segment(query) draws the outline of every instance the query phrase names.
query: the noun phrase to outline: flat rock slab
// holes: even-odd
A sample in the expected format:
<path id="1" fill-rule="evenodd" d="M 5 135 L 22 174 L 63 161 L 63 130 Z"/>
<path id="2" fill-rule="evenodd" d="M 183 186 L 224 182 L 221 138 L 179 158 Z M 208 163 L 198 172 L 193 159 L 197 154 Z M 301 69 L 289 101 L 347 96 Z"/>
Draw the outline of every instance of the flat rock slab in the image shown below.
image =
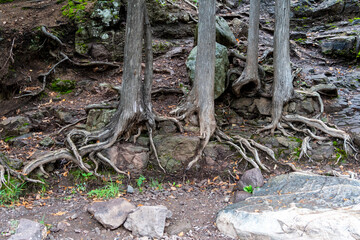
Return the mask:
<path id="1" fill-rule="evenodd" d="M 111 229 L 115 229 L 122 225 L 125 221 L 129 213 L 136 208 L 133 204 L 124 199 L 119 198 L 117 199 L 113 199 L 109 201 L 105 202 L 96 202 L 89 206 L 88 209 L 89 212 L 94 215 L 94 218 L 102 224 L 106 228 Z"/>
<path id="2" fill-rule="evenodd" d="M 162 238 L 164 231 L 166 218 L 170 218 L 173 213 L 164 206 L 160 205 L 158 206 L 142 206 L 136 209 L 134 212 L 130 213 L 124 225 L 125 228 L 131 231 L 133 235 L 140 236 L 152 237 L 157 238 Z"/>
<path id="3" fill-rule="evenodd" d="M 46 227 L 42 224 L 26 219 L 20 219 L 18 227 L 15 234 L 10 237 L 9 240 L 41 240 L 45 239 L 47 235 L 47 231 Z"/>
<path id="4" fill-rule="evenodd" d="M 253 196 L 243 201 L 228 206 L 219 212 L 216 221 L 219 230 L 230 237 L 244 239 L 347 239 L 360 239 L 360 181 L 351 179 L 331 177 L 299 173 L 292 173 L 273 178 L 260 189 L 255 189 Z"/>

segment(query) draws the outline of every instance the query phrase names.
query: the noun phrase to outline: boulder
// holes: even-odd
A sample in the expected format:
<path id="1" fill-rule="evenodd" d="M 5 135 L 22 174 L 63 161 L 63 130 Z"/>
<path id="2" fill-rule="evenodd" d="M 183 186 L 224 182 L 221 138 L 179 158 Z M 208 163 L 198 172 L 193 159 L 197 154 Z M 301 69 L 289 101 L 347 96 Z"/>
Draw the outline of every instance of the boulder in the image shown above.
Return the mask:
<path id="1" fill-rule="evenodd" d="M 357 56 L 357 38 L 354 36 L 336 36 L 338 37 L 333 37 L 329 39 L 323 41 L 321 44 L 322 53 L 326 55 L 335 55 L 350 58 L 356 58 Z"/>
<path id="2" fill-rule="evenodd" d="M 230 64 L 229 61 L 228 57 L 227 48 L 224 46 L 220 44 L 216 43 L 216 51 L 215 74 L 214 93 L 214 97 L 215 99 L 219 97 L 225 90 L 227 86 L 226 85 L 227 72 Z M 190 53 L 188 58 L 186 62 L 186 64 L 189 74 L 190 79 L 193 81 L 195 80 L 195 73 L 196 61 L 197 47 L 195 47 Z"/>
<path id="3" fill-rule="evenodd" d="M 156 135 L 153 140 L 158 154 L 161 165 L 163 166 L 168 173 L 175 173 L 183 169 L 187 163 L 189 159 L 195 155 L 197 147 L 201 140 L 197 137 L 191 136 L 186 136 L 179 134 L 165 134 L 163 135 Z"/>
<path id="4" fill-rule="evenodd" d="M 230 237 L 242 239 L 344 239 L 358 239 L 360 235 L 360 181 L 352 179 L 323 176 L 301 173 L 293 173 L 282 175 L 272 178 L 261 189 L 255 189 L 253 196 L 243 201 L 228 206 L 217 214 L 216 225 L 221 232 Z"/>
<path id="5" fill-rule="evenodd" d="M 144 236 L 156 238 L 162 238 L 164 231 L 166 218 L 170 218 L 173 213 L 164 206 L 160 205 L 158 206 L 142 206 L 138 208 L 133 212 L 129 214 L 127 219 L 124 225 L 125 228 L 131 231 L 133 235 L 139 236 Z"/>
<path id="6" fill-rule="evenodd" d="M 125 221 L 128 216 L 128 214 L 136 208 L 133 204 L 124 199 L 118 198 L 105 202 L 95 202 L 88 207 L 88 211 L 93 214 L 95 219 L 101 223 L 105 228 L 111 229 L 115 229 L 122 225 Z"/>
<path id="7" fill-rule="evenodd" d="M 135 145 L 130 143 L 126 143 L 122 144 L 118 143 L 109 148 L 103 151 L 104 155 L 108 157 L 113 164 L 119 169 L 123 171 L 128 171 L 135 175 L 140 175 L 146 167 L 148 163 L 149 157 L 149 149 L 144 147 Z"/>
<path id="8" fill-rule="evenodd" d="M 237 188 L 240 190 L 242 190 L 245 188 L 243 187 L 250 186 L 250 184 L 253 188 L 254 189 L 258 187 L 262 187 L 264 184 L 264 179 L 262 175 L 261 170 L 258 168 L 254 168 L 244 172 L 244 173 L 237 184 Z"/>
<path id="9" fill-rule="evenodd" d="M 12 117 L 6 118 L 0 122 L 0 138 L 14 137 L 17 136 L 29 133 L 32 127 L 30 119 L 28 117 L 20 116 L 14 116 L 16 117 Z"/>
<path id="10" fill-rule="evenodd" d="M 344 2 L 346 1 L 340 0 L 323 0 L 318 6 L 313 9 L 312 10 L 312 16 L 315 17 L 319 17 L 323 16 L 327 14 L 332 16 L 341 14 L 344 8 Z"/>
<path id="11" fill-rule="evenodd" d="M 46 227 L 42 224 L 26 219 L 20 219 L 18 227 L 15 234 L 11 236 L 8 240 L 23 240 L 27 239 L 32 240 L 41 240 L 45 239 L 47 235 L 47 231 Z"/>
<path id="12" fill-rule="evenodd" d="M 224 18 L 217 16 L 216 17 L 216 42 L 223 45 L 227 47 L 232 47 L 236 45 L 237 45 L 237 41 L 227 22 Z"/>
<path id="13" fill-rule="evenodd" d="M 88 114 L 87 119 L 86 126 L 86 130 L 91 131 L 98 130 L 106 126 L 110 121 L 112 117 L 116 111 L 116 109 L 91 109 Z"/>

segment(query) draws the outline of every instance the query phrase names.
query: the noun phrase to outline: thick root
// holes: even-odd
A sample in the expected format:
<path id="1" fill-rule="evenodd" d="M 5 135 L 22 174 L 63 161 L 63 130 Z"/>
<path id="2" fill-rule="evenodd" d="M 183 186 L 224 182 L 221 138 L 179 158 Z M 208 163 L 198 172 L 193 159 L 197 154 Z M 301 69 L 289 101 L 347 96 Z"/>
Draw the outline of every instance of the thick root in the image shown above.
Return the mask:
<path id="1" fill-rule="evenodd" d="M 344 149 L 347 154 L 349 150 L 349 146 L 353 148 L 351 144 L 351 138 L 349 134 L 344 131 L 337 129 L 328 127 L 325 123 L 320 120 L 315 119 L 311 119 L 298 115 L 287 115 L 283 117 L 284 120 L 288 122 L 300 122 L 305 124 L 310 127 L 313 127 L 331 136 L 332 137 L 343 139 L 344 143 Z"/>

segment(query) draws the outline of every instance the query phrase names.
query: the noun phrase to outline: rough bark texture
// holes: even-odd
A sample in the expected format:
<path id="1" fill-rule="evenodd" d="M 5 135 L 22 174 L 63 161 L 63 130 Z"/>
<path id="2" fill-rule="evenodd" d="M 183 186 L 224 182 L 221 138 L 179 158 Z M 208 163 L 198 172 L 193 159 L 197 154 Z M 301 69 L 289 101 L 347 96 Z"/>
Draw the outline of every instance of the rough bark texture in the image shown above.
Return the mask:
<path id="1" fill-rule="evenodd" d="M 280 126 L 279 123 L 282 114 L 282 110 L 285 103 L 290 100 L 293 94 L 293 88 L 291 72 L 290 59 L 289 33 L 290 19 L 290 0 L 277 0 L 275 8 L 275 22 L 274 45 L 274 80 L 273 87 L 272 110 L 272 123 L 268 126 L 263 129 L 264 130 L 272 129 L 271 130 L 274 134 L 274 130 Z"/>
<path id="2" fill-rule="evenodd" d="M 244 95 L 251 96 L 257 93 L 260 87 L 260 81 L 258 71 L 258 52 L 259 30 L 260 6 L 260 0 L 254 0 L 250 2 L 250 16 L 249 20 L 248 43 L 246 63 L 246 66 L 240 77 L 233 83 L 232 87 L 234 92 L 237 96 Z"/>

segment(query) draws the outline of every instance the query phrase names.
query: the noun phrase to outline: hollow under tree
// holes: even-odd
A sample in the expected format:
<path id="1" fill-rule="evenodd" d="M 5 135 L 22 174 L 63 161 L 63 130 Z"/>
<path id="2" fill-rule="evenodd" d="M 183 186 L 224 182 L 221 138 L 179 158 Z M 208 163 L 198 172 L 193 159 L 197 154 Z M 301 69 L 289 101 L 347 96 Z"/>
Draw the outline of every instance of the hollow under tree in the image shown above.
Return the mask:
<path id="1" fill-rule="evenodd" d="M 155 115 L 152 109 L 151 96 L 151 92 L 153 68 L 152 43 L 152 35 L 146 7 L 145 0 L 133 0 L 128 2 L 124 56 L 124 61 L 120 101 L 116 111 L 109 124 L 102 129 L 94 132 L 90 132 L 83 130 L 74 129 L 68 133 L 66 140 L 68 148 L 61 149 L 42 156 L 26 164 L 20 173 L 13 170 L 7 165 L 5 160 L 0 157 L 0 178 L 1 182 L 5 183 L 4 176 L 5 169 L 11 174 L 28 181 L 41 182 L 37 180 L 27 178 L 26 176 L 38 167 L 46 174 L 42 165 L 58 159 L 66 159 L 75 163 L 85 172 L 93 172 L 95 175 L 100 176 L 97 172 L 98 163 L 101 162 L 109 165 L 119 173 L 127 174 L 120 170 L 108 159 L 101 152 L 102 150 L 110 147 L 117 141 L 122 138 L 126 140 L 141 127 L 146 125 L 149 132 L 150 138 L 152 138 L 152 130 L 156 120 L 165 120 Z M 145 67 L 144 80 L 142 80 L 141 71 L 143 40 L 145 44 Z M 95 169 L 89 169 L 83 162 L 85 155 L 95 163 Z M 156 156 L 156 151 L 153 144 L 151 144 L 155 153 Z"/>
<path id="2" fill-rule="evenodd" d="M 232 89 L 234 93 L 238 96 L 245 94 L 249 96 L 254 96 L 260 88 L 260 81 L 258 71 L 258 53 L 259 31 L 260 5 L 260 0 L 254 0 L 250 2 L 250 13 L 248 35 L 248 43 L 246 60 L 246 64 L 245 68 L 239 78 L 235 80 L 232 85 Z"/>

